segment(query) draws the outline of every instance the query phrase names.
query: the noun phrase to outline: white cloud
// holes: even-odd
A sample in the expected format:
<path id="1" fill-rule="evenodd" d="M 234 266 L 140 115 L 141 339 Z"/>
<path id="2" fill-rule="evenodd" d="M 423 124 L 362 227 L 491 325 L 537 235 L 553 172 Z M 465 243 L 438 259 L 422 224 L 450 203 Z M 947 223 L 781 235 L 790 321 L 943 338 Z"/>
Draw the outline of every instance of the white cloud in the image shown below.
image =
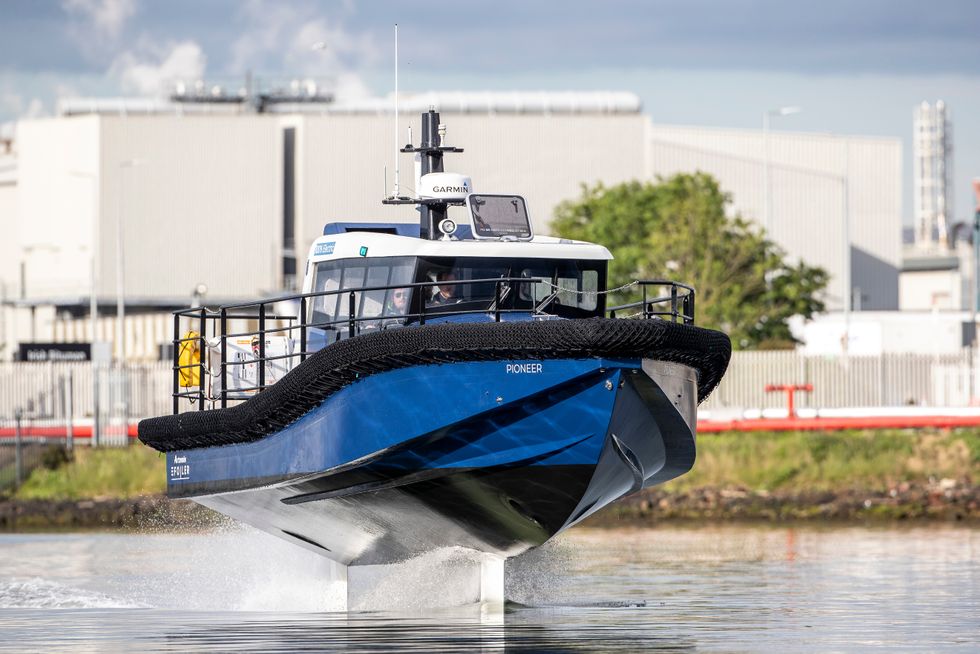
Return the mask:
<path id="1" fill-rule="evenodd" d="M 96 31 L 98 36 L 113 39 L 117 39 L 128 19 L 136 13 L 136 0 L 63 0 L 62 5 L 63 9 L 69 13 L 80 16 Z"/>
<path id="2" fill-rule="evenodd" d="M 337 100 L 350 100 L 371 97 L 373 94 L 360 76 L 353 73 L 342 73 L 338 75 L 337 74 L 334 91 Z"/>
<path id="3" fill-rule="evenodd" d="M 241 35 L 232 43 L 230 69 L 235 70 L 281 70 L 283 74 L 310 77 L 327 83 L 339 97 L 355 97 L 368 94 L 368 88 L 353 68 L 372 62 L 377 56 L 377 49 L 370 37 L 351 33 L 338 22 L 329 22 L 308 7 L 256 0 L 252 0 L 242 6 L 240 17 L 245 25 Z M 323 44 L 320 48 L 314 50 L 314 44 Z"/>
<path id="4" fill-rule="evenodd" d="M 203 78 L 206 67 L 206 57 L 201 47 L 195 41 L 184 41 L 163 46 L 144 45 L 144 53 L 126 52 L 116 58 L 109 70 L 109 76 L 117 79 L 125 92 L 136 93 L 142 95 L 162 95 L 168 92 L 172 83 L 178 80 L 186 80 L 191 81 Z"/>

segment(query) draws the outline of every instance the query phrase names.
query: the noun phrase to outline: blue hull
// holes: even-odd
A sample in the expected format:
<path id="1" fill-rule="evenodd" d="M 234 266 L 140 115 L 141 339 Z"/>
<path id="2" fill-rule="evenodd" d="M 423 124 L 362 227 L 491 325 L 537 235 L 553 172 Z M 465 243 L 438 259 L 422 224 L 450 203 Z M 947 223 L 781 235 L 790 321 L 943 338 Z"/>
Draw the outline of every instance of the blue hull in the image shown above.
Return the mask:
<path id="1" fill-rule="evenodd" d="M 697 383 L 694 371 L 683 365 L 645 360 L 580 359 L 576 360 L 468 362 L 403 368 L 369 376 L 328 397 L 321 405 L 281 431 L 255 442 L 167 453 L 169 496 L 188 498 L 348 565 L 390 563 L 442 546 L 462 546 L 509 557 L 537 545 L 623 495 L 683 474 L 694 464 L 694 422 Z"/>

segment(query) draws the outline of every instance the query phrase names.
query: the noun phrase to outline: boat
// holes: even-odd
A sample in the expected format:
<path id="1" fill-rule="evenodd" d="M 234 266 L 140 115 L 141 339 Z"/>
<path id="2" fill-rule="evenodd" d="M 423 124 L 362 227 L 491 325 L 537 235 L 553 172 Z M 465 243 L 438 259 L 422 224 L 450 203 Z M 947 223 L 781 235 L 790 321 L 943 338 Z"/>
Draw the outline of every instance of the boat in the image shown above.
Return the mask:
<path id="1" fill-rule="evenodd" d="M 523 196 L 476 193 L 468 176 L 444 172 L 443 156 L 462 150 L 445 144 L 445 128 L 435 110 L 422 114 L 421 145 L 402 148 L 416 157 L 416 197 L 389 196 L 384 203 L 417 205 L 419 223 L 329 223 L 310 248 L 301 294 L 174 314 L 174 414 L 141 421 L 139 440 L 166 454 L 168 496 L 189 499 L 350 567 L 392 564 L 444 547 L 463 547 L 500 561 L 536 547 L 622 497 L 683 475 L 695 463 L 696 407 L 721 381 L 731 354 L 727 335 L 695 325 L 695 289 L 673 280 L 640 280 L 627 286 L 635 301 L 608 307 L 607 271 L 610 252 L 600 245 L 534 234 Z"/>

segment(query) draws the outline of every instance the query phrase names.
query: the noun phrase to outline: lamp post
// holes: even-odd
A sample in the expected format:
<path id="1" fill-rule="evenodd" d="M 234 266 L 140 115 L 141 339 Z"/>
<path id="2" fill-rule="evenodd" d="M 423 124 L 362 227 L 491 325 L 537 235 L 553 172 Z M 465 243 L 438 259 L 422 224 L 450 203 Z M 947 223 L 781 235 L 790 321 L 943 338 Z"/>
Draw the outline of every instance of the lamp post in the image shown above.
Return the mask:
<path id="1" fill-rule="evenodd" d="M 764 212 L 764 226 L 767 233 L 771 231 L 770 204 L 770 141 L 769 137 L 771 117 L 792 115 L 803 111 L 799 106 L 785 106 L 780 108 L 767 110 L 763 114 L 764 165 L 763 180 Z"/>
<path id="2" fill-rule="evenodd" d="M 125 369 L 126 361 L 125 300 L 124 227 L 125 171 L 144 163 L 139 159 L 129 159 L 119 162 L 118 203 L 116 234 L 116 322 L 115 337 L 118 348 L 117 371 L 117 385 L 121 398 L 120 406 L 122 414 L 122 437 L 128 445 L 129 407 L 129 389 L 128 376 Z"/>
<path id="3" fill-rule="evenodd" d="M 91 336 L 91 340 L 94 346 L 96 339 L 96 332 L 98 316 L 97 295 L 98 273 L 97 264 L 99 229 L 98 221 L 99 205 L 99 177 L 97 172 L 75 171 L 70 171 L 69 175 L 90 179 L 92 183 L 92 245 L 90 253 L 90 280 L 89 313 Z"/>
<path id="4" fill-rule="evenodd" d="M 119 179 L 119 189 L 116 236 L 116 341 L 118 345 L 118 360 L 122 365 L 126 360 L 125 327 L 124 329 L 125 312 L 124 245 L 123 246 L 125 170 L 145 163 L 139 159 L 129 159 L 119 163 L 120 174 Z"/>
<path id="5" fill-rule="evenodd" d="M 93 429 L 91 443 L 93 447 L 98 446 L 101 432 L 99 375 L 96 366 L 96 349 L 98 314 L 97 294 L 98 280 L 98 258 L 100 233 L 99 218 L 100 199 L 99 188 L 99 172 L 69 171 L 69 175 L 90 179 L 92 183 L 92 244 L 90 254 L 90 274 L 89 315 L 91 336 L 90 351 L 90 362 L 92 367 L 93 423 Z"/>

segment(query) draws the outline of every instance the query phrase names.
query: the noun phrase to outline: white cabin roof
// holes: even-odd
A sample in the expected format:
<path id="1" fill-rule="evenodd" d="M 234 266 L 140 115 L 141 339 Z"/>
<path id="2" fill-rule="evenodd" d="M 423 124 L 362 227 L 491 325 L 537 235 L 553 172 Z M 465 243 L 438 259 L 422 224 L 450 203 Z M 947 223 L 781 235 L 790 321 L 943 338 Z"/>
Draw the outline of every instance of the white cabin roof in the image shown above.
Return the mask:
<path id="1" fill-rule="evenodd" d="M 371 232 L 348 232 L 343 234 L 324 235 L 314 241 L 309 251 L 308 260 L 315 263 L 330 260 L 364 257 L 368 259 L 382 257 L 408 256 L 427 257 L 502 257 L 506 258 L 612 260 L 612 256 L 607 248 L 591 243 L 547 236 L 536 236 L 530 241 L 465 240 L 429 240 L 413 237 Z M 367 254 L 361 255 L 361 247 L 367 247 Z"/>

